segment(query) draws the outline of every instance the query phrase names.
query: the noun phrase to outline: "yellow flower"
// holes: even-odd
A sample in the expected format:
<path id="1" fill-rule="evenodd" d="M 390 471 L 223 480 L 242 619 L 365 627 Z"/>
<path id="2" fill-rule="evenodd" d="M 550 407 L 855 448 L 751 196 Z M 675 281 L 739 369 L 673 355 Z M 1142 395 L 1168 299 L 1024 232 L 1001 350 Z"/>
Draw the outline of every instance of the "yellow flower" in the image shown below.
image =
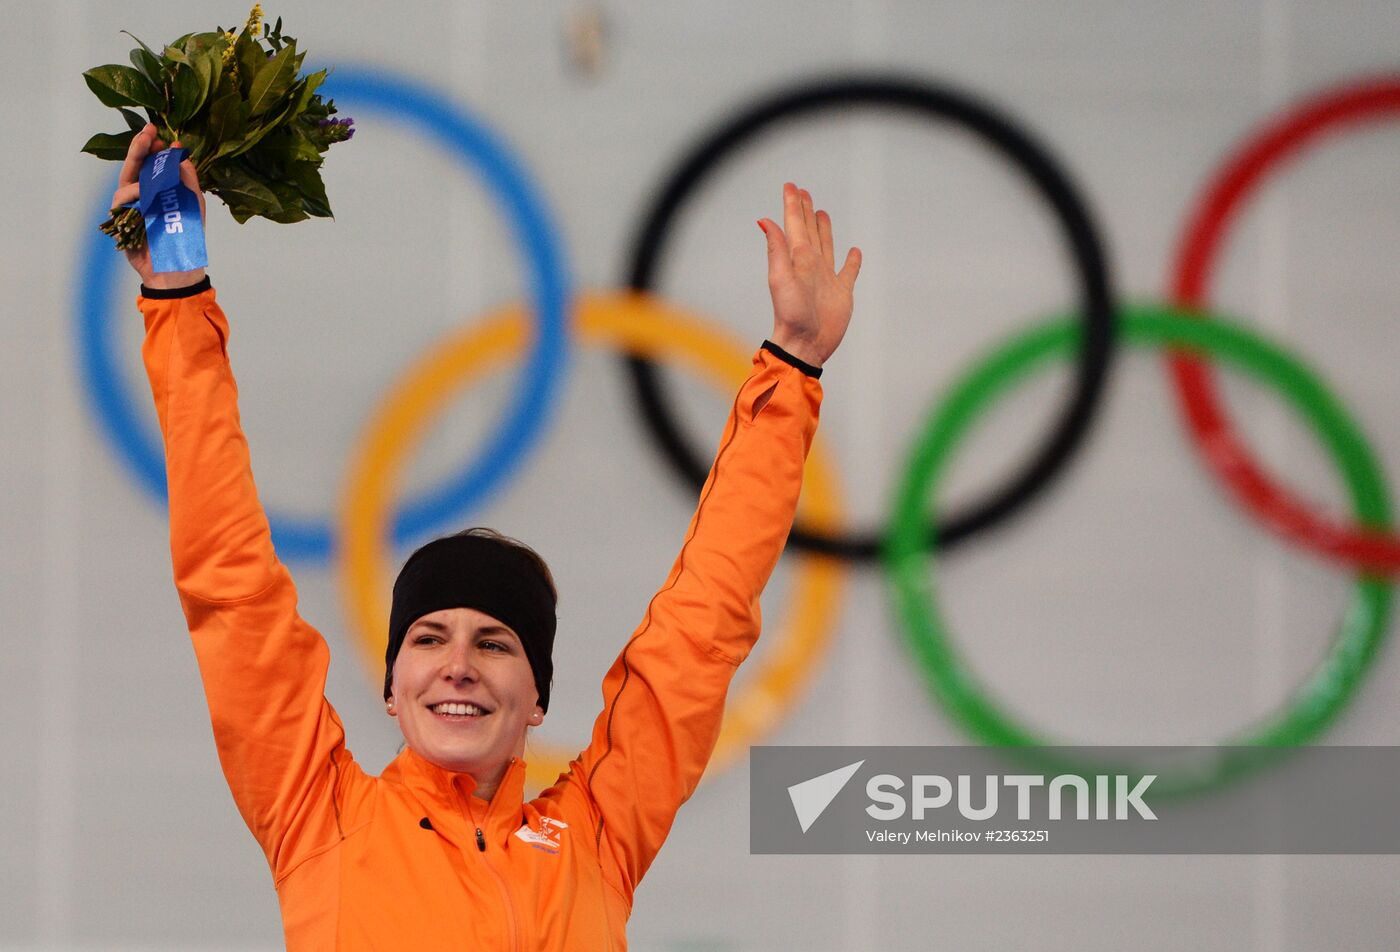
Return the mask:
<path id="1" fill-rule="evenodd" d="M 228 31 L 223 35 L 227 43 L 222 54 L 223 67 L 228 67 L 234 63 L 234 59 L 236 34 L 232 31 Z"/>
<path id="2" fill-rule="evenodd" d="M 259 35 L 261 31 L 261 23 L 263 16 L 263 12 L 260 3 L 255 3 L 251 10 L 244 30 L 254 37 Z"/>

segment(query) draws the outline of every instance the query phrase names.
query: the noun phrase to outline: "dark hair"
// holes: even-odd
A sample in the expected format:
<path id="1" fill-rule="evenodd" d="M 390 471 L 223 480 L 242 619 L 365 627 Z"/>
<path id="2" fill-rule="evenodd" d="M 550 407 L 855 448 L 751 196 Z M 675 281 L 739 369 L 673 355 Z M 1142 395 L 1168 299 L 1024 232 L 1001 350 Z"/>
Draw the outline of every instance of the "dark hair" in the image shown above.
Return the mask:
<path id="1" fill-rule="evenodd" d="M 410 603 L 414 610 L 402 612 L 399 602 L 401 587 L 408 572 L 421 558 L 440 559 L 445 550 L 463 551 L 463 543 L 454 544 L 454 540 L 471 540 L 465 551 L 478 566 L 492 565 L 508 567 L 505 580 L 509 589 L 516 590 L 517 609 L 521 591 L 535 593 L 525 598 L 536 605 L 523 616 L 533 622 L 526 629 L 514 624 L 534 670 L 542 705 L 547 707 L 552 678 L 552 645 L 558 596 L 552 573 L 543 558 L 531 547 L 492 528 L 475 527 L 435 539 L 416 549 L 405 561 L 395 585 L 395 603 L 387 648 L 384 693 L 386 699 L 391 695 L 394 664 L 405 633 L 415 615 L 421 614 L 424 605 Z M 522 589 L 508 580 L 532 576 L 535 581 Z M 499 618 L 505 612 L 493 611 Z"/>

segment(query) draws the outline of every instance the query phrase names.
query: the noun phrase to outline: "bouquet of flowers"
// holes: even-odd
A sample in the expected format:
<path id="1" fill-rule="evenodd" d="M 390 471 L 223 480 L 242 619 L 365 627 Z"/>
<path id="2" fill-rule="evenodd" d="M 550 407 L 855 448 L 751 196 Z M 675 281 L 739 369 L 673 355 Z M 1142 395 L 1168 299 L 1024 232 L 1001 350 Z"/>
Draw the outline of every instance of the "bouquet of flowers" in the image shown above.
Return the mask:
<path id="1" fill-rule="evenodd" d="M 157 52 L 133 36 L 139 46 L 130 52 L 131 65 L 101 65 L 82 74 L 102 104 L 119 109 L 129 128 L 120 134 L 95 134 L 81 150 L 103 159 L 123 161 L 133 136 L 150 120 L 164 141 L 181 143 L 195 167 L 202 189 L 221 198 L 240 224 L 254 215 L 285 223 L 332 215 L 320 173 L 322 157 L 333 143 L 347 140 L 354 135 L 353 119 L 337 119 L 334 103 L 316 94 L 327 71 L 298 75 L 305 53 L 298 52 L 295 39 L 282 33 L 280 17 L 273 26 L 264 23 L 260 5 L 254 6 L 241 32 L 219 28 L 212 32 L 187 34 Z M 116 238 L 117 248 L 139 250 L 145 243 L 144 222 L 137 208 L 119 208 L 99 227 Z"/>

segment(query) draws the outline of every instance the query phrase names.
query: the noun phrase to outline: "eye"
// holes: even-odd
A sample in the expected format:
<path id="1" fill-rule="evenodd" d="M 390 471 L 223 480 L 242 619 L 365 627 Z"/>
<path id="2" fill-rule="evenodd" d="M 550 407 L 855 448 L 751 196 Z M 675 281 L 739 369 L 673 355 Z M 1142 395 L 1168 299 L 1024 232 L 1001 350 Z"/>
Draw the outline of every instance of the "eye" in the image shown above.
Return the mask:
<path id="1" fill-rule="evenodd" d="M 494 640 L 484 640 L 479 644 L 484 650 L 509 653 L 510 649 L 507 645 L 502 642 Z"/>
<path id="2" fill-rule="evenodd" d="M 420 645 L 440 643 L 441 639 L 436 635 L 428 633 L 423 633 L 416 636 L 413 640 L 414 645 Z"/>

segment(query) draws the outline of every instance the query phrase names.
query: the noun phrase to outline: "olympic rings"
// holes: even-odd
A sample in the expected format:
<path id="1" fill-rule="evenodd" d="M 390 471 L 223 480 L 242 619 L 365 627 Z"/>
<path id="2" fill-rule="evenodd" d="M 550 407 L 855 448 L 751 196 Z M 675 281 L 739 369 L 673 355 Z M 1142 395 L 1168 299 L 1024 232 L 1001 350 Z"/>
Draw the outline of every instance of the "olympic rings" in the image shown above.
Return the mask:
<path id="1" fill-rule="evenodd" d="M 982 743 L 1006 746 L 1047 746 L 1051 744 L 1001 711 L 985 693 L 955 651 L 939 613 L 927 571 L 923 517 L 935 498 L 953 453 L 979 411 L 1077 344 L 1077 329 L 1066 321 L 1036 327 L 1009 341 L 962 378 L 936 408 L 913 454 L 892 514 L 893 533 L 885 555 L 910 644 L 938 701 Z M 1187 348 L 1230 362 L 1280 392 L 1305 419 L 1331 453 L 1346 482 L 1358 520 L 1368 527 L 1388 529 L 1392 524 L 1390 501 L 1378 466 L 1357 425 L 1314 374 L 1278 348 L 1235 325 L 1196 319 L 1165 308 L 1143 307 L 1121 313 L 1124 340 L 1136 346 Z M 1392 602 L 1392 586 L 1383 578 L 1362 573 L 1357 577 L 1355 598 L 1324 661 L 1290 697 L 1286 707 L 1245 734 L 1226 740 L 1225 744 L 1262 747 L 1303 745 L 1331 723 L 1357 690 L 1385 636 Z M 1224 752 L 1205 772 L 1162 773 L 1156 787 L 1180 794 L 1216 787 L 1269 759 L 1246 752 Z M 1055 753 L 1036 751 L 1036 762 L 1054 766 Z M 1060 765 L 1079 772 L 1084 764 Z"/>
<path id="2" fill-rule="evenodd" d="M 888 108 L 958 125 L 974 133 L 1027 176 L 1060 219 L 1075 262 L 1081 292 L 1080 309 L 1085 330 L 1075 387 L 1057 423 L 1019 473 L 961 514 L 946 517 L 930 536 L 944 550 L 1018 511 L 1053 481 L 1087 432 L 1097 408 L 1113 352 L 1113 300 L 1104 255 L 1084 201 L 1056 161 L 1022 129 L 990 107 L 961 92 L 913 79 L 883 75 L 857 75 L 815 81 L 765 97 L 705 137 L 682 158 L 661 188 L 632 244 L 629 286 L 638 290 L 653 290 L 672 221 L 683 204 L 715 169 L 741 146 L 779 122 L 832 109 L 857 106 Z M 633 357 L 626 361 L 644 423 L 677 473 L 698 492 L 708 472 L 708 462 L 682 434 L 656 369 L 644 359 Z M 875 559 L 882 543 L 876 533 L 836 536 L 799 523 L 788 540 L 796 548 L 858 559 Z"/>
<path id="3" fill-rule="evenodd" d="M 783 121 L 842 107 L 887 108 L 961 125 L 1027 174 L 1058 215 L 1075 257 L 1080 287 L 1077 330 L 1068 323 L 1040 329 L 1016 340 L 962 382 L 931 422 L 897 502 L 893 526 L 884 533 L 840 534 L 833 477 L 817 449 L 810 458 L 800 526 L 791 539 L 802 552 L 794 612 L 728 714 L 714 762 L 721 765 L 772 724 L 809 681 L 828 642 L 845 574 L 835 556 L 862 560 L 881 553 L 892 571 L 909 636 L 937 698 L 980 739 L 993 744 L 1032 745 L 1038 738 L 996 710 L 958 659 L 938 618 L 923 568 L 928 547 L 944 549 L 1019 509 L 1060 472 L 1096 413 L 1117 332 L 1104 252 L 1083 204 L 1057 163 L 1008 120 L 962 93 L 916 80 L 884 76 L 856 76 L 823 80 L 768 96 L 701 141 L 670 175 L 633 242 L 629 284 L 642 289 L 655 283 L 671 221 L 704 179 L 744 144 Z M 554 230 L 527 177 L 502 145 L 461 110 L 405 79 L 341 68 L 330 89 L 340 97 L 402 116 L 434 141 L 464 156 L 514 222 L 516 241 L 530 265 L 531 338 L 520 309 L 508 309 L 417 364 L 390 404 L 376 415 L 348 473 L 348 493 L 336 524 L 272 516 L 275 545 L 283 559 L 336 557 L 358 641 L 373 672 L 381 662 L 390 553 L 490 495 L 538 440 L 558 395 L 567 349 L 568 282 Z M 1318 550 L 1371 572 L 1400 570 L 1400 541 L 1391 531 L 1389 495 L 1355 425 L 1311 374 L 1250 334 L 1159 308 L 1136 308 L 1125 328 L 1134 345 L 1205 351 L 1236 364 L 1283 392 L 1328 445 L 1347 479 L 1357 527 L 1329 524 L 1263 475 L 1230 428 L 1200 358 L 1189 353 L 1171 356 L 1178 394 L 1209 463 L 1268 525 Z M 1307 102 L 1252 138 L 1212 183 L 1181 242 L 1173 298 L 1187 312 L 1204 306 L 1211 265 L 1225 229 L 1262 176 L 1326 133 L 1400 112 L 1400 76 L 1361 82 Z M 924 499 L 936 488 L 943 457 L 952 452 L 972 413 L 1049 361 L 1078 349 L 1077 389 L 1029 465 L 971 509 L 926 527 Z M 578 329 L 589 341 L 628 350 L 632 377 L 650 427 L 675 469 L 698 486 L 709 467 L 678 429 L 651 361 L 673 353 L 729 388 L 748 371 L 742 348 L 735 349 L 688 316 L 654 300 L 592 294 L 581 303 Z M 488 362 L 509 360 L 526 348 L 534 345 L 516 394 L 484 453 L 465 473 L 391 514 L 390 489 L 424 421 Z M 116 323 L 106 318 L 116 258 L 98 232 L 84 242 L 77 324 L 89 399 L 118 456 L 154 496 L 165 492 L 161 447 L 133 409 L 112 360 Z M 1384 637 L 1392 596 L 1384 578 L 1361 572 L 1354 603 L 1324 663 L 1279 711 L 1242 740 L 1256 746 L 1303 743 L 1329 725 L 1359 686 Z M 1179 773 L 1165 781 L 1187 791 L 1213 786 L 1259 764 L 1256 758 L 1235 757 L 1192 777 Z M 532 779 L 546 782 L 563 767 L 562 754 L 552 749 L 532 767 Z"/>
<path id="4" fill-rule="evenodd" d="M 1262 128 L 1225 162 L 1196 206 L 1180 245 L 1173 284 L 1174 299 L 1183 309 L 1207 308 L 1209 279 L 1222 236 L 1265 175 L 1287 162 L 1320 138 L 1363 123 L 1400 118 L 1400 76 L 1390 76 L 1354 84 L 1311 99 Z M 1259 466 L 1227 416 L 1208 368 L 1196 358 L 1171 354 L 1169 364 L 1177 395 L 1198 450 L 1238 499 L 1276 532 L 1337 560 L 1390 573 L 1400 572 L 1400 538 L 1369 526 L 1347 527 L 1312 512 L 1307 503 L 1276 482 Z"/>
<path id="5" fill-rule="evenodd" d="M 427 348 L 419 361 L 401 376 L 359 440 L 349 467 L 339 529 L 344 541 L 338 573 L 356 639 L 371 672 L 383 662 L 388 608 L 385 598 L 392 580 L 391 553 L 384 543 L 393 490 L 415 445 L 454 395 L 491 366 L 510 360 L 524 348 L 528 329 L 521 309 L 509 306 Z M 803 692 L 829 646 L 832 623 L 840 614 L 845 572 L 836 559 L 805 553 L 798 560 L 792 596 L 793 614 L 771 638 L 775 648 L 758 662 L 754 675 L 730 702 L 710 770 L 722 769 L 774 726 L 779 711 Z M 734 389 L 750 374 L 751 363 L 743 347 L 697 318 L 647 296 L 632 294 L 585 294 L 576 301 L 576 332 L 583 343 L 615 347 L 650 358 L 675 357 L 720 387 Z M 830 530 L 838 524 L 840 494 L 819 437 L 808 455 L 801 506 L 812 523 Z M 532 782 L 546 785 L 566 770 L 573 751 L 537 743 L 527 771 Z"/>
<path id="6" fill-rule="evenodd" d="M 505 144 L 465 110 L 407 78 L 389 73 L 339 66 L 323 88 L 326 93 L 406 123 L 477 172 L 511 222 L 518 249 L 529 264 L 530 296 L 538 325 L 528 359 L 502 421 L 487 441 L 480 458 L 458 475 L 405 506 L 394 522 L 393 539 L 401 544 L 485 500 L 517 469 L 525 454 L 544 433 L 567 362 L 566 306 L 571 292 L 557 232 L 529 174 Z M 110 239 L 93 229 L 85 241 L 77 315 L 81 359 L 92 407 L 118 457 L 131 468 L 140 485 L 162 502 L 166 492 L 163 451 L 152 427 L 142 421 L 122 382 L 115 357 L 118 324 L 107 312 L 121 257 L 111 252 Z M 268 511 L 275 546 L 282 559 L 327 560 L 336 546 L 329 522 Z M 106 193 L 97 204 L 105 208 Z"/>

